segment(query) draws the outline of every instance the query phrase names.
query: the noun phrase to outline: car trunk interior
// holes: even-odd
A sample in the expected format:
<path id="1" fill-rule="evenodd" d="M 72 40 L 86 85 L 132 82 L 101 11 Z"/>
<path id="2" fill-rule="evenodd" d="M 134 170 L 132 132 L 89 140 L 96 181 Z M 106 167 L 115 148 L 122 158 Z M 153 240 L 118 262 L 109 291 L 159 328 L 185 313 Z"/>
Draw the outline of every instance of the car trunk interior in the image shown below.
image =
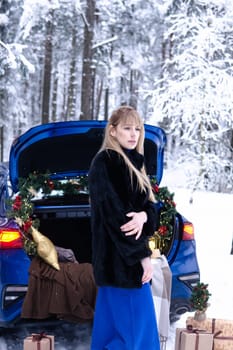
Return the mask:
<path id="1" fill-rule="evenodd" d="M 73 217 L 66 216 L 65 213 L 60 212 L 60 215 L 56 215 L 51 213 L 44 215 L 37 215 L 40 220 L 40 224 L 39 231 L 44 235 L 48 237 L 53 243 L 56 246 L 72 250 L 76 258 L 79 263 L 87 262 L 91 262 L 91 236 L 90 221 L 90 217 L 75 217 L 74 212 L 72 212 Z"/>

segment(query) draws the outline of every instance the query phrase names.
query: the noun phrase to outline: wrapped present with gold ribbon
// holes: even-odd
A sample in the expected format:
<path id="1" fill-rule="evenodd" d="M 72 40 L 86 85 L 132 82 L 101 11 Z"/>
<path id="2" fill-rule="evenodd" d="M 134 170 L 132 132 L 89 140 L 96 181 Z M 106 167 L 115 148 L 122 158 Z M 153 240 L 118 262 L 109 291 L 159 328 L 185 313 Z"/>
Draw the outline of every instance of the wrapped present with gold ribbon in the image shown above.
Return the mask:
<path id="1" fill-rule="evenodd" d="M 214 334 L 214 343 L 213 350 L 233 350 L 233 320 L 220 319 L 210 318 L 206 318 L 206 319 L 202 321 L 198 321 L 196 320 L 192 317 L 188 317 L 186 321 L 186 326 L 205 330 Z"/>
<path id="2" fill-rule="evenodd" d="M 176 330 L 175 345 L 175 350 L 212 350 L 213 348 L 213 341 L 214 335 L 210 332 L 205 331 L 205 330 L 181 328 L 177 328 Z"/>
<path id="3" fill-rule="evenodd" d="M 45 333 L 41 333 L 39 334 L 33 334 L 30 336 L 29 336 L 24 339 L 24 350 L 54 350 L 54 336 L 52 335 L 46 335 Z"/>

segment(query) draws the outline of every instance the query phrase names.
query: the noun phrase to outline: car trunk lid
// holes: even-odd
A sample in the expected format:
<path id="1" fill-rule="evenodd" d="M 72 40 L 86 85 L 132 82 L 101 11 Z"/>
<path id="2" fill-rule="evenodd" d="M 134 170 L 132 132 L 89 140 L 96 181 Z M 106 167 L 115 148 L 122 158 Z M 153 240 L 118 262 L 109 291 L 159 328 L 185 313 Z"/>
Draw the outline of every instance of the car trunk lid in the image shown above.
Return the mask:
<path id="1" fill-rule="evenodd" d="M 66 122 L 58 122 L 39 125 L 32 128 L 16 139 L 11 148 L 9 165 L 10 173 L 10 179 L 14 193 L 18 192 L 18 184 L 19 178 L 27 178 L 30 173 L 49 173 L 54 177 L 61 180 L 78 176 L 78 175 L 87 174 L 92 159 L 100 147 L 102 142 L 104 130 L 106 123 L 105 121 L 70 121 Z M 166 142 L 166 137 L 164 132 L 161 128 L 149 125 L 145 125 L 145 142 L 144 146 L 145 152 L 146 169 L 148 174 L 156 177 L 159 184 L 161 180 L 163 172 L 163 163 L 164 149 Z"/>

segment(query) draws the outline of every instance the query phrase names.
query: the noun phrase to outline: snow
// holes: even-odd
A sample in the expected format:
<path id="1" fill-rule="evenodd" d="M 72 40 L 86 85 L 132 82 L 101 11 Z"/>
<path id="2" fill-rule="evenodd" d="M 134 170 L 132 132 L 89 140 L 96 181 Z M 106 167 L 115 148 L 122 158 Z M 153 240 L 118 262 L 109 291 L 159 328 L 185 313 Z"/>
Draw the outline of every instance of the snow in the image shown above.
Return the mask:
<path id="1" fill-rule="evenodd" d="M 181 184 L 176 183 L 177 188 L 171 186 L 174 182 L 174 174 L 166 177 L 167 182 L 163 184 L 175 193 L 174 199 L 180 212 L 194 223 L 197 248 L 197 253 L 201 274 L 201 281 L 209 284 L 209 290 L 211 294 L 210 301 L 210 305 L 207 311 L 207 316 L 216 318 L 227 319 L 233 319 L 233 281 L 232 277 L 233 265 L 233 257 L 230 253 L 233 235 L 233 227 L 231 217 L 233 213 L 233 196 L 230 194 L 225 194 L 209 192 L 196 192 L 192 193 L 188 190 L 181 187 Z M 55 350 L 89 350 L 91 327 L 90 323 L 86 325 L 62 324 L 54 328 L 46 328 L 41 330 L 41 328 L 31 329 L 27 327 L 15 330 L 5 330 L 3 335 L 0 339 L 0 350 L 16 350 L 23 349 L 23 339 L 32 332 L 37 332 L 46 331 L 46 334 L 55 334 Z M 180 320 L 170 326 L 169 335 L 166 350 L 174 350 L 175 332 L 176 328 L 185 327 L 185 322 L 188 316 L 193 316 L 193 313 L 187 313 L 182 316 Z"/>
<path id="2" fill-rule="evenodd" d="M 233 195 L 229 194 L 225 194 L 208 192 L 196 192 L 192 195 L 189 190 L 181 189 L 176 189 L 174 199 L 177 204 L 177 208 L 182 214 L 193 222 L 195 229 L 195 235 L 197 247 L 197 254 L 201 275 L 201 282 L 208 283 L 211 295 L 210 300 L 210 305 L 207 311 L 207 317 L 226 319 L 233 319 L 233 281 L 232 277 L 233 265 L 233 255 L 230 254 L 233 235 L 233 227 L 231 217 L 233 213 Z M 167 350 L 174 350 L 175 329 L 185 327 L 185 323 L 188 316 L 193 316 L 193 313 L 185 313 L 179 321 L 171 325 L 169 338 L 167 344 Z M 189 202 L 192 197 L 192 203 Z"/>

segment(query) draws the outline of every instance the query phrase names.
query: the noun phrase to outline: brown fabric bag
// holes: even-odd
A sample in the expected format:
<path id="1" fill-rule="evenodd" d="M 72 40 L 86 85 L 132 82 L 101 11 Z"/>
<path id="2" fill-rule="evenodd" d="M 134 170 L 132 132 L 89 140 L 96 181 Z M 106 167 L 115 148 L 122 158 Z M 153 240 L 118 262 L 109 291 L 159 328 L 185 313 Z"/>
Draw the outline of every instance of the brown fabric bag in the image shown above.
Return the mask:
<path id="1" fill-rule="evenodd" d="M 94 311 L 97 289 L 93 274 L 92 265 L 88 263 L 76 264 L 78 263 L 60 263 L 60 270 L 58 271 L 54 269 L 47 264 L 40 257 L 34 257 L 29 270 L 29 281 L 28 290 L 23 304 L 21 318 L 44 319 L 56 315 L 59 319 L 63 319 L 68 321 L 81 322 L 92 320 L 94 315 Z"/>

